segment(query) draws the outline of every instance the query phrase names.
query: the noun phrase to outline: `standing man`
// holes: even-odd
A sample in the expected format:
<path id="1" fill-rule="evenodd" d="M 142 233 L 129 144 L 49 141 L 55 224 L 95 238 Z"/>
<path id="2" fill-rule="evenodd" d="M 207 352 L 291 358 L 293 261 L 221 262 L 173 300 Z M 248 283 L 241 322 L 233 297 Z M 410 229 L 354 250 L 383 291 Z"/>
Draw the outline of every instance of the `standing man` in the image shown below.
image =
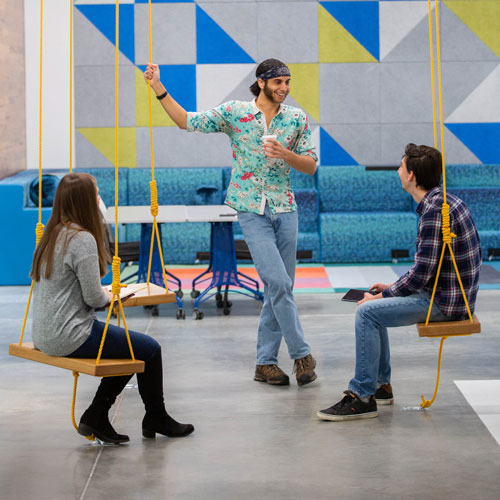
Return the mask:
<path id="1" fill-rule="evenodd" d="M 370 288 L 378 294 L 365 293 L 363 300 L 359 301 L 355 319 L 356 359 L 355 374 L 341 400 L 329 408 L 317 412 L 319 419 L 335 421 L 377 417 L 377 404 L 393 404 L 388 328 L 415 324 L 426 320 L 443 244 L 442 222 L 443 191 L 440 185 L 442 166 L 441 152 L 433 148 L 408 143 L 398 171 L 403 189 L 409 193 L 418 205 L 416 210 L 419 217 L 415 262 L 410 270 L 391 285 L 376 283 Z M 447 194 L 451 232 L 454 237 L 451 244 L 470 309 L 473 314 L 478 288 L 479 274 L 482 258 L 479 237 L 468 208 L 462 200 L 451 194 Z M 444 257 L 429 321 L 446 321 L 467 319 L 468 314 L 450 254 L 447 249 Z"/>
<path id="2" fill-rule="evenodd" d="M 298 385 L 302 386 L 315 380 L 317 376 L 314 370 L 316 363 L 305 340 L 293 295 L 298 227 L 298 217 L 294 194 L 290 185 L 290 167 L 311 176 L 315 173 L 317 158 L 306 115 L 302 110 L 283 104 L 290 90 L 290 70 L 284 63 L 275 59 L 266 59 L 256 69 L 256 82 L 249 88 L 256 98 L 249 102 L 231 101 L 204 112 L 186 112 L 169 94 L 161 82 L 158 65 L 148 64 L 145 74 L 167 114 L 182 129 L 207 133 L 222 132 L 229 136 L 234 161 L 225 203 L 238 211 L 238 219 L 260 278 L 264 284 L 264 301 L 258 329 L 257 358 L 254 380 L 274 385 L 289 385 L 289 377 L 277 365 L 278 352 L 283 336 L 293 363 Z"/>

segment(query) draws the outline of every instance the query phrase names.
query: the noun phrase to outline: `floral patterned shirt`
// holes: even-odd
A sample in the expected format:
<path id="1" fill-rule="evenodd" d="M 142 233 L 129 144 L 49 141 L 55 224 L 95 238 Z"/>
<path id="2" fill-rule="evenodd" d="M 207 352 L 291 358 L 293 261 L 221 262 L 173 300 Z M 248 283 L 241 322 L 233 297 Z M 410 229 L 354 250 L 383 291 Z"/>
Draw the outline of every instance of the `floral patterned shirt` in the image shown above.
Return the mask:
<path id="1" fill-rule="evenodd" d="M 264 113 L 258 109 L 254 100 L 249 102 L 231 101 L 204 112 L 189 112 L 187 119 L 187 131 L 195 131 L 207 133 L 216 132 L 225 132 L 230 140 L 233 158 L 232 174 L 226 197 L 225 203 L 236 210 L 264 214 L 266 201 L 273 213 L 291 212 L 296 210 L 295 198 L 290 183 L 290 166 L 284 160 L 269 158 L 264 154 L 262 135 L 277 135 L 277 140 L 290 150 L 297 154 L 311 156 L 317 161 L 316 151 L 311 139 L 311 134 L 306 114 L 300 109 L 283 104 L 267 129 Z"/>

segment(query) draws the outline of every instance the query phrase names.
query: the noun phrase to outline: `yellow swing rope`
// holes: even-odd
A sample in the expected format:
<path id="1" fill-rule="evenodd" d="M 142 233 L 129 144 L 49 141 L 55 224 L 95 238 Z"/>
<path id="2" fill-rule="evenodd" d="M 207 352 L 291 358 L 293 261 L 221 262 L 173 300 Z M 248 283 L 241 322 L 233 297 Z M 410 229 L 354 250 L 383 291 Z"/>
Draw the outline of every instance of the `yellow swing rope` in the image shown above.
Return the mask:
<path id="1" fill-rule="evenodd" d="M 121 288 L 128 286 L 120 282 L 120 266 L 121 260 L 118 256 L 118 176 L 119 168 L 118 161 L 119 157 L 118 150 L 118 141 L 119 119 L 118 113 L 119 107 L 119 0 L 116 0 L 115 9 L 116 20 L 115 23 L 115 124 L 115 249 L 112 264 L 112 274 L 113 278 L 112 285 L 112 298 L 100 344 L 98 355 L 95 362 L 99 365 L 113 307 L 116 300 L 119 306 L 119 315 L 117 319 L 122 318 L 131 357 L 134 362 L 135 358 L 126 322 L 120 295 Z M 79 374 L 73 371 L 74 379 L 72 406 L 72 423 L 76 430 L 78 429 L 74 415 L 76 397 L 77 381 Z M 93 435 L 85 437 L 90 440 L 95 440 Z"/>
<path id="2" fill-rule="evenodd" d="M 436 43 L 437 53 L 438 81 L 439 97 L 440 119 L 440 131 L 442 162 L 443 188 L 442 223 L 443 245 L 429 307 L 426 319 L 425 325 L 428 325 L 439 278 L 446 248 L 449 249 L 453 264 L 468 313 L 471 324 L 473 319 L 451 245 L 452 238 L 456 238 L 455 234 L 451 232 L 449 211 L 449 207 L 446 196 L 446 175 L 444 143 L 441 72 L 440 49 L 439 22 L 439 0 L 435 0 Z M 431 0 L 428 0 L 430 53 L 433 108 L 434 140 L 435 147 L 437 147 L 437 133 L 435 103 L 435 93 L 432 38 L 431 5 Z M 448 336 L 442 336 L 439 350 L 437 376 L 435 388 L 433 396 L 430 400 L 426 400 L 422 394 L 421 399 L 422 399 L 421 408 L 429 408 L 433 403 L 437 395 L 439 385 L 442 351 L 444 341 Z"/>
<path id="3" fill-rule="evenodd" d="M 69 160 L 69 173 L 72 173 L 73 159 L 73 93 L 73 0 L 69 0 L 70 8 L 69 6 L 70 14 L 70 43 L 69 47 L 70 57 L 69 94 Z"/>
<path id="4" fill-rule="evenodd" d="M 114 304 L 116 300 L 119 306 L 120 317 L 122 318 L 131 357 L 132 361 L 136 361 L 131 343 L 120 296 L 121 288 L 128 286 L 120 282 L 120 266 L 121 260 L 118 255 L 118 175 L 119 169 L 118 158 L 119 160 L 118 147 L 119 118 L 118 114 L 119 108 L 119 0 L 116 0 L 115 7 L 115 103 L 115 241 L 114 243 L 115 247 L 114 256 L 112 262 L 112 298 L 107 317 L 96 362 L 97 365 L 100 360 Z"/>
<path id="5" fill-rule="evenodd" d="M 113 278 L 112 289 L 113 296 L 112 303 L 116 300 L 119 305 L 120 313 L 123 321 L 132 361 L 136 361 L 134 355 L 120 297 L 120 289 L 127 286 L 120 283 L 120 260 L 118 254 L 118 158 L 118 100 L 119 68 L 118 64 L 119 56 L 119 0 L 116 0 L 116 71 L 115 98 L 115 254 L 112 265 Z M 42 217 L 42 121 L 43 45 L 43 0 L 40 0 L 40 81 L 39 104 L 39 185 L 38 222 L 36 228 L 36 247 L 43 234 L 44 226 L 41 221 Z M 73 105 L 72 100 L 73 88 L 73 2 L 70 0 L 70 155 L 69 166 L 72 173 L 72 139 Z M 33 291 L 34 281 L 32 279 L 19 342 L 21 346 L 22 344 Z M 71 413 L 73 426 L 78 430 L 74 415 L 75 407 L 78 372 L 73 371 L 74 381 Z M 110 306 L 96 362 L 99 364 L 113 307 Z M 88 436 L 87 439 L 94 440 L 94 436 Z"/>
<path id="6" fill-rule="evenodd" d="M 165 289 L 165 293 L 168 293 L 168 288 L 162 249 L 160 239 L 157 219 L 158 211 L 157 188 L 155 177 L 154 164 L 153 132 L 152 117 L 151 84 L 151 80 L 148 80 L 148 100 L 149 118 L 150 140 L 150 149 L 151 163 L 152 181 L 150 182 L 151 214 L 153 217 L 153 225 L 151 237 L 150 250 L 147 277 L 147 285 L 149 285 L 152 264 L 152 260 L 154 241 L 156 239 L 158 246 Z M 149 24 L 148 28 L 149 36 L 149 61 L 152 62 L 152 34 L 151 11 L 151 0 L 148 0 L 148 8 Z"/>
<path id="7" fill-rule="evenodd" d="M 40 0 L 40 61 L 39 82 L 40 86 L 39 95 L 39 164 L 39 169 L 38 204 L 38 222 L 36 226 L 36 247 L 43 235 L 44 226 L 42 223 L 42 147 L 42 87 L 43 65 L 43 0 Z M 28 315 L 31 301 L 34 284 L 34 280 L 32 279 L 24 318 L 19 341 L 19 345 L 22 345 Z"/>

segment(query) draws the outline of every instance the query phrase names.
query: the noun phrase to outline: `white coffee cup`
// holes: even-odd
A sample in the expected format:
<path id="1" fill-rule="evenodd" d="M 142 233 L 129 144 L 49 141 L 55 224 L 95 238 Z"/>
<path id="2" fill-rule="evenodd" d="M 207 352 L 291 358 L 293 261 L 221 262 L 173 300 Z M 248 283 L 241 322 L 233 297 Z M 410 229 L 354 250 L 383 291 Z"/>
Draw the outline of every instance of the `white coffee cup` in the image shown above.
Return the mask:
<path id="1" fill-rule="evenodd" d="M 264 135 L 263 134 L 262 139 L 264 146 L 265 146 L 267 142 L 274 139 L 275 140 L 277 140 L 277 135 Z M 269 158 L 268 159 L 268 164 L 274 163 L 273 159 Z"/>
<path id="2" fill-rule="evenodd" d="M 269 141 L 270 140 L 277 140 L 277 135 L 263 135 L 262 137 L 262 141 L 265 142 Z"/>

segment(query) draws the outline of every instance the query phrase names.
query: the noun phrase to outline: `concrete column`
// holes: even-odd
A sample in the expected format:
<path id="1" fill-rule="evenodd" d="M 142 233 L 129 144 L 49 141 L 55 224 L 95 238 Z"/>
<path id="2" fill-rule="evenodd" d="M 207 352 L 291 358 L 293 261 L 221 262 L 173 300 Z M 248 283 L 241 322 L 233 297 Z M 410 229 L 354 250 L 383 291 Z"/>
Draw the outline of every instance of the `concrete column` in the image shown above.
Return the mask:
<path id="1" fill-rule="evenodd" d="M 0 138 L 0 179 L 26 168 L 25 73 L 24 16 L 24 0 L 1 0 L 0 5 Z"/>

